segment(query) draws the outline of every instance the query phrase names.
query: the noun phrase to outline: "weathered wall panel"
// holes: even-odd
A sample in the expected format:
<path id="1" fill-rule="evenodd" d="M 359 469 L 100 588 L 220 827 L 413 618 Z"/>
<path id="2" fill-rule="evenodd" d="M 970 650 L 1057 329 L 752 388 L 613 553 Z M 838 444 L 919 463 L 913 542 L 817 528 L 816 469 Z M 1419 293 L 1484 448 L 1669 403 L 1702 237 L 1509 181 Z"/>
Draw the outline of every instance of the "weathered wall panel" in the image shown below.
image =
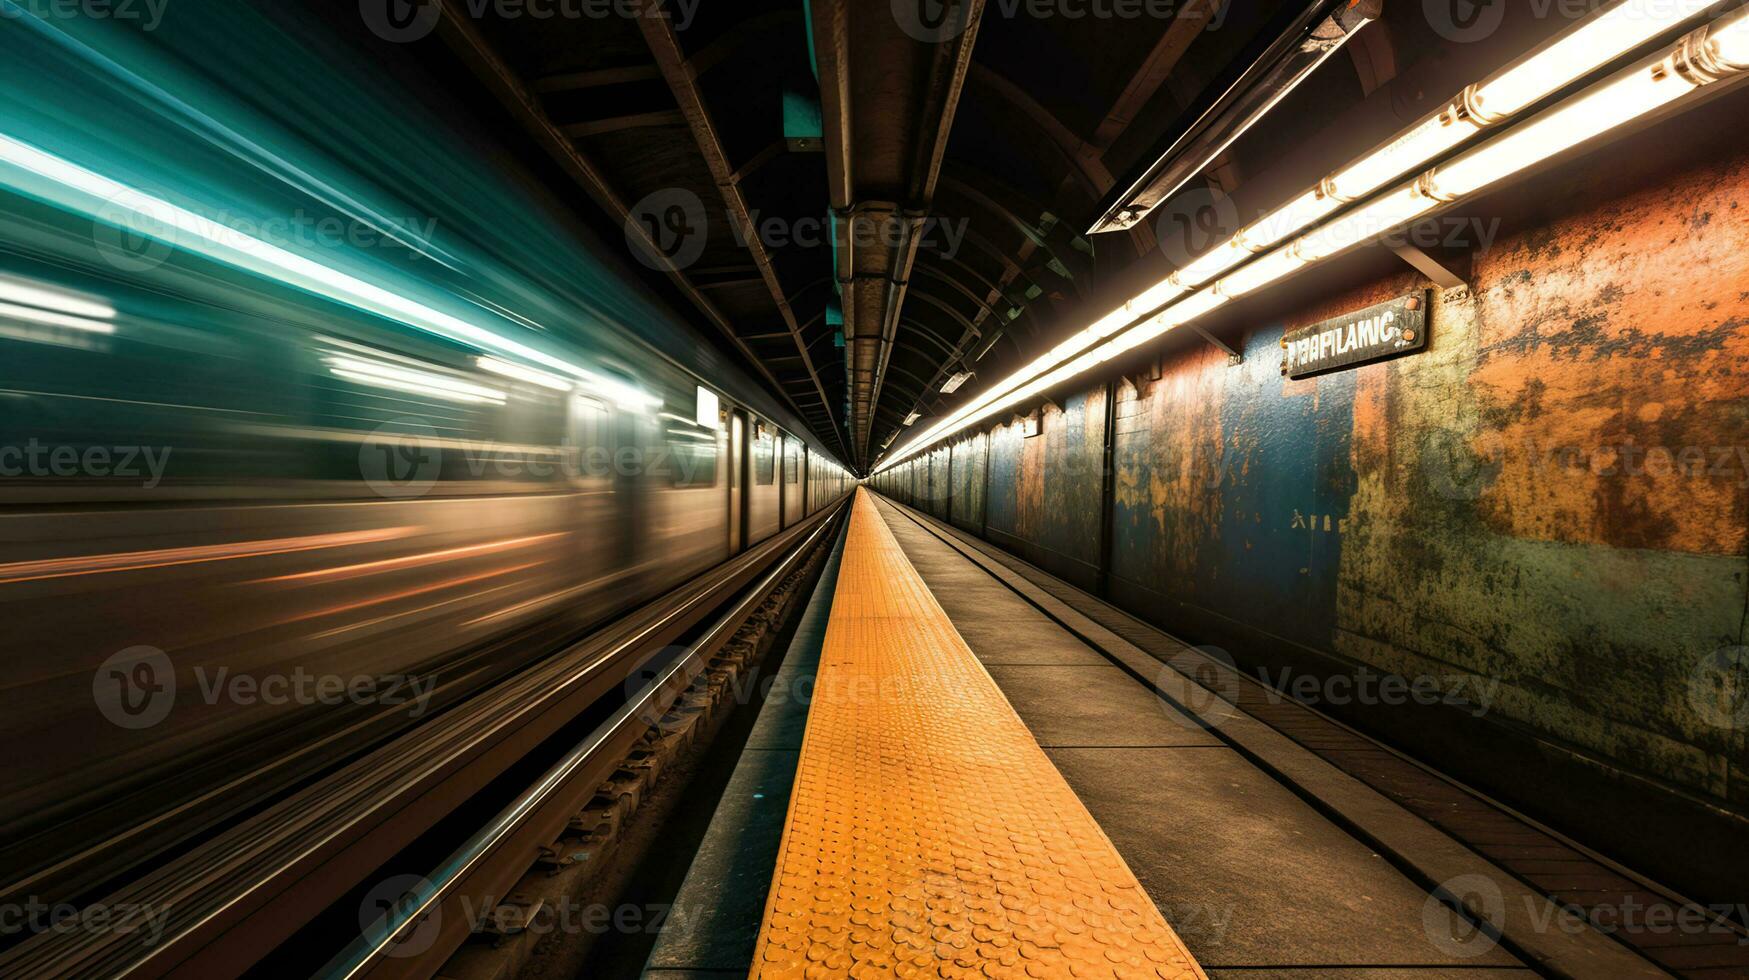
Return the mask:
<path id="1" fill-rule="evenodd" d="M 993 539 L 1058 575 L 1083 586 L 1093 586 L 1098 576 L 1103 459 L 1103 440 L 1106 396 L 1103 388 L 1067 397 L 1063 406 L 1045 405 L 1040 414 L 1039 435 L 1024 437 L 1022 422 L 999 427 L 991 438 L 990 534 Z"/>
<path id="2" fill-rule="evenodd" d="M 1741 717 L 1749 658 L 1742 655 L 1749 560 L 1749 163 L 1744 155 L 1579 208 L 1479 255 L 1470 287 L 1434 292 L 1429 349 L 1410 357 L 1298 382 L 1278 375 L 1283 332 L 1429 286 L 1412 272 L 1373 283 L 1249 332 L 1242 365 L 1203 345 L 1185 345 L 1165 359 L 1161 380 L 1119 388 L 1115 414 L 1112 588 L 1117 600 L 1187 636 L 1246 645 L 1252 662 L 1278 662 L 1286 650 L 1489 693 L 1485 722 L 1701 798 L 1749 810 L 1749 720 Z M 1104 391 L 1096 388 L 1044 409 L 1042 435 L 1024 439 L 1020 424 L 997 425 L 990 434 L 985 511 L 990 539 L 1077 581 L 1098 557 Z"/>
<path id="3" fill-rule="evenodd" d="M 988 437 L 981 432 L 957 443 L 953 450 L 953 491 L 952 522 L 963 529 L 979 533 L 983 531 L 987 477 Z"/>
<path id="4" fill-rule="evenodd" d="M 1732 690 L 1710 693 L 1707 665 L 1743 642 L 1749 502 L 1749 233 L 1741 208 L 1749 198 L 1749 166 L 1740 158 L 1616 200 L 1499 244 L 1477 259 L 1473 287 L 1436 293 L 1428 352 L 1301 382 L 1279 378 L 1281 333 L 1428 285 L 1409 273 L 1360 289 L 1250 334 L 1242 367 L 1199 345 L 1168 357 L 1163 378 L 1119 397 L 1112 569 L 1120 597 L 1171 625 L 1229 625 L 1409 676 L 1500 683 L 1489 712 L 1634 772 L 1719 800 L 1747 803 L 1745 726 L 1718 725 L 1733 713 Z"/>
<path id="5" fill-rule="evenodd" d="M 947 520 L 951 491 L 951 479 L 950 466 L 951 446 L 944 446 L 928 453 L 928 495 L 924 509 L 933 516 L 943 520 Z"/>

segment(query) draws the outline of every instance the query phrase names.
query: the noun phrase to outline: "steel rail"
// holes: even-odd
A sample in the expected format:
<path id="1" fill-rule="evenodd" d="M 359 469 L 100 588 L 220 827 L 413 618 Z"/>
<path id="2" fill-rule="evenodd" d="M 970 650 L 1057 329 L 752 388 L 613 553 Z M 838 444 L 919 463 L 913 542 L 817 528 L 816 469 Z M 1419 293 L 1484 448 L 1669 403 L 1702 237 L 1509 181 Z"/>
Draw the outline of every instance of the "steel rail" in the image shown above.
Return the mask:
<path id="1" fill-rule="evenodd" d="M 172 863 L 119 887 L 95 903 L 110 908 L 144 908 L 164 911 L 163 933 L 150 945 L 133 934 L 41 933 L 0 954 L 0 975 L 87 976 L 229 975 L 243 972 L 467 799 L 631 674 L 637 654 L 673 641 L 745 588 L 800 540 L 831 519 L 837 505 L 828 505 L 796 526 L 624 615 L 620 619 L 434 719 L 214 836 Z"/>
<path id="2" fill-rule="evenodd" d="M 446 897 L 459 893 L 470 875 L 495 858 L 504 845 L 557 791 L 571 781 L 623 732 L 648 723 L 647 709 L 665 694 L 677 695 L 705 669 L 708 654 L 727 641 L 772 590 L 809 556 L 835 521 L 829 517 L 799 543 L 728 611 L 716 620 L 702 637 L 556 763 L 539 780 L 449 856 L 433 874 L 424 878 L 415 892 L 408 893 L 417 901 L 396 903 L 315 974 L 330 980 L 349 980 L 369 974 L 388 957 L 405 934 L 415 930 Z"/>

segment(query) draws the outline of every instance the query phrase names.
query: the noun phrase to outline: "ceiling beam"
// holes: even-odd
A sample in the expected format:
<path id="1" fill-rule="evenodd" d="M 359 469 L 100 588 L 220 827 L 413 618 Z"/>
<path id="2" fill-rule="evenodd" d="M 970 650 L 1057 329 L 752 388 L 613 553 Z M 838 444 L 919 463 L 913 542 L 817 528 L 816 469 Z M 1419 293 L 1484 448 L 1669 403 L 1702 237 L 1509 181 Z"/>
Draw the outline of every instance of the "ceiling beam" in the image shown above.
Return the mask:
<path id="1" fill-rule="evenodd" d="M 1155 96 L 1193 43 L 1203 33 L 1224 0 L 1187 0 L 1178 10 L 1172 21 L 1134 73 L 1095 131 L 1091 144 L 1102 156 Z"/>
<path id="2" fill-rule="evenodd" d="M 687 121 L 681 112 L 674 110 L 661 110 L 593 120 L 560 124 L 559 129 L 567 138 L 578 139 L 632 129 L 684 125 Z"/>
<path id="3" fill-rule="evenodd" d="M 479 33 L 462 0 L 441 0 L 438 35 L 536 142 L 609 216 L 621 224 L 703 317 L 744 357 L 751 368 L 787 406 L 800 415 L 800 407 L 738 335 L 726 315 L 673 264 L 650 236 L 643 223 L 631 220 L 629 205 L 616 193 L 599 167 L 560 131 L 545 111 L 538 96 Z"/>
<path id="4" fill-rule="evenodd" d="M 830 412 L 831 405 L 795 315 L 777 275 L 773 261 L 755 226 L 752 211 L 741 188 L 715 122 L 705 102 L 696 67 L 687 60 L 670 17 L 652 8 L 659 6 L 661 0 L 640 0 L 641 14 L 637 19 L 645 40 L 675 98 L 737 230 L 737 236 L 747 250 L 755 265 L 810 377 L 821 404 Z M 848 457 L 851 449 L 836 423 L 832 433 Z"/>
<path id="5" fill-rule="evenodd" d="M 985 6 L 985 0 L 943 0 L 937 11 L 943 30 L 930 37 L 902 23 L 894 4 L 808 0 L 821 92 L 830 203 L 839 218 L 838 278 L 844 302 L 847 376 L 850 388 L 851 434 L 855 466 L 864 467 L 870 458 L 874 417 L 924 223 L 932 214 L 934 194 Z M 880 245 L 855 244 L 861 239 L 846 233 L 859 225 L 878 224 L 899 234 L 882 236 Z"/>

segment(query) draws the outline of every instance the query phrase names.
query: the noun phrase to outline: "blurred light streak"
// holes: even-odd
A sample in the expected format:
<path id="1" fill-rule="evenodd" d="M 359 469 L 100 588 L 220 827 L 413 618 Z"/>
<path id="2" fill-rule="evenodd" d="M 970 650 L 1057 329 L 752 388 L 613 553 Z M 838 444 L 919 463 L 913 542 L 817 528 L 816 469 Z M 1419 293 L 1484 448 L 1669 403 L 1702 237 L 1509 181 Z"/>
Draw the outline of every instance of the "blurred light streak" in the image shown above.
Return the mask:
<path id="1" fill-rule="evenodd" d="M 99 299 L 91 299 L 68 293 L 37 283 L 9 276 L 0 276 L 0 301 L 4 301 L 89 319 L 105 320 L 114 318 L 115 310 L 111 305 Z"/>
<path id="2" fill-rule="evenodd" d="M 506 539 L 382 560 L 252 580 L 248 584 L 261 584 L 360 577 L 381 572 L 442 562 L 462 557 L 489 554 L 526 547 L 536 543 L 569 536 L 571 532 L 566 531 Z"/>
<path id="3" fill-rule="evenodd" d="M 303 613 L 268 623 L 269 626 L 280 626 L 369 607 L 502 576 L 548 564 L 542 560 L 510 566 L 446 580 L 401 591 Z"/>
<path id="4" fill-rule="evenodd" d="M 0 301 L 0 318 L 99 334 L 114 334 L 115 324 L 86 317 L 48 311 Z"/>
<path id="5" fill-rule="evenodd" d="M 411 536 L 425 529 L 416 525 L 371 530 L 157 550 L 62 558 L 0 564 L 0 585 L 45 579 L 104 573 L 134 571 L 168 566 L 248 558 L 385 541 Z"/>
<path id="6" fill-rule="evenodd" d="M 14 171 L 0 170 L 5 186 L 128 233 L 162 242 L 403 324 L 480 349 L 525 360 L 583 379 L 627 408 L 638 410 L 661 402 L 646 392 L 293 252 L 106 177 L 9 136 L 0 133 L 0 162 Z"/>

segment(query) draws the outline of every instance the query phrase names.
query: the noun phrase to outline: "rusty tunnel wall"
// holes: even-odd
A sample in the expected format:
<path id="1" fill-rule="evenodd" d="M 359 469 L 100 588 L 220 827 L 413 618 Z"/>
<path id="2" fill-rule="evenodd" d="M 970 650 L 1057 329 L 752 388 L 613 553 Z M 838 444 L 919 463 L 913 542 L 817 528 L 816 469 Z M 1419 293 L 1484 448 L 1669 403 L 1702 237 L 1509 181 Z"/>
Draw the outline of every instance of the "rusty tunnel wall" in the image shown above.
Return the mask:
<path id="1" fill-rule="evenodd" d="M 1432 285 L 1409 268 L 1247 333 L 1240 365 L 1208 345 L 1181 345 L 1161 361 L 1159 380 L 1099 379 L 1038 409 L 1036 435 L 1022 418 L 995 425 L 952 446 L 953 459 L 902 464 L 873 483 L 1195 642 L 1223 645 L 1244 667 L 1328 674 L 1366 668 L 1458 687 L 1473 703 L 1438 717 L 1333 705 L 1327 709 L 1552 822 L 1612 821 L 1599 834 L 1669 831 L 1696 809 L 1734 826 L 1749 810 L 1749 680 L 1743 655 L 1749 518 L 1749 153 L 1597 193 L 1477 255 L 1469 287 L 1435 290 L 1426 352 L 1306 381 L 1281 377 L 1283 332 Z M 1105 412 L 1115 409 L 1108 583 L 1101 580 Z M 1681 841 L 1662 841 L 1646 859 L 1656 866 L 1679 860 Z M 1615 793 L 1647 826 L 1622 819 Z M 1546 780 L 1572 778 L 1559 801 Z"/>

